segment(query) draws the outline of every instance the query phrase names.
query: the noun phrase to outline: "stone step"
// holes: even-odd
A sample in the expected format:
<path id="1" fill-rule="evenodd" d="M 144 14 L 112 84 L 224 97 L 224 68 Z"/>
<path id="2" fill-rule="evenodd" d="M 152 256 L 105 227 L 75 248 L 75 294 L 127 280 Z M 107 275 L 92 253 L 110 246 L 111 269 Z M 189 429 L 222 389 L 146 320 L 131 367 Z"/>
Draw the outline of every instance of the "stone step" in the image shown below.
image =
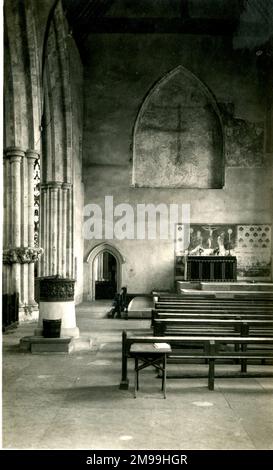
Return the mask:
<path id="1" fill-rule="evenodd" d="M 21 338 L 20 343 L 20 350 L 24 352 L 30 352 L 34 354 L 44 353 L 63 354 L 68 354 L 76 351 L 91 350 L 93 345 L 91 338 L 86 338 L 82 337 L 78 338 L 69 337 L 51 338 L 47 338 L 40 336 L 35 335 L 33 336 L 28 336 Z"/>

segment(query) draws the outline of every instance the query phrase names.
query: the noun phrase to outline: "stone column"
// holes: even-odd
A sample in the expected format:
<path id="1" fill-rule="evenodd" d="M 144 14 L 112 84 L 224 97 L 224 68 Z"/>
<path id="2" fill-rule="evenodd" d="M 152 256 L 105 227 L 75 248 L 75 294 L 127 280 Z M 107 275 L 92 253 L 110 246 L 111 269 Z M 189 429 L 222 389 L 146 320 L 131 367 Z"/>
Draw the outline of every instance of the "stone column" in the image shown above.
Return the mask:
<path id="1" fill-rule="evenodd" d="M 40 284 L 45 286 L 53 280 L 53 284 L 59 287 L 63 284 L 65 287 L 72 283 L 74 296 L 74 283 L 71 259 L 73 259 L 73 229 L 72 184 L 55 181 L 50 181 L 41 185 L 41 239 L 40 243 L 44 251 L 44 258 L 39 270 Z M 56 291 L 57 299 L 51 298 L 49 292 L 49 298 L 41 297 L 40 302 L 39 327 L 34 334 L 38 335 L 42 334 L 43 319 L 51 319 L 62 318 L 62 336 L 68 336 L 79 337 L 79 330 L 76 325 L 75 304 L 70 289 L 70 295 L 69 300 L 65 298 L 62 300 L 59 293 Z"/>
<path id="2" fill-rule="evenodd" d="M 38 154 L 32 150 L 26 150 L 16 147 L 10 147 L 5 150 L 5 161 L 4 182 L 5 186 L 4 207 L 4 225 L 5 223 L 3 254 L 4 270 L 5 293 L 11 294 L 14 292 L 19 292 L 19 322 L 30 320 L 38 319 L 38 306 L 34 299 L 34 264 L 43 251 L 38 248 L 34 248 L 34 225 L 33 221 L 34 213 L 33 162 Z"/>
<path id="3" fill-rule="evenodd" d="M 73 269 L 74 252 L 73 245 L 73 190 L 72 185 L 70 185 L 70 190 L 68 191 L 67 206 L 67 222 L 68 226 L 67 237 L 68 241 L 66 242 L 68 243 L 67 248 L 67 273 L 68 277 L 72 277 L 74 276 Z"/>
<path id="4" fill-rule="evenodd" d="M 21 215 L 21 231 L 20 244 L 14 246 L 21 247 L 28 247 L 28 223 L 29 207 L 28 209 L 29 201 L 29 183 L 28 164 L 28 160 L 25 152 L 21 162 L 21 189 L 20 193 Z M 21 277 L 21 302 L 24 307 L 25 311 L 29 310 L 28 293 L 28 264 L 24 263 L 20 265 Z"/>
<path id="5" fill-rule="evenodd" d="M 65 276 L 66 278 L 67 268 L 66 252 L 67 240 L 67 207 L 68 191 L 70 190 L 71 186 L 71 185 L 67 183 L 63 183 L 62 200 L 62 222 L 63 224 L 61 236 L 62 241 L 61 254 L 61 272 L 64 278 Z"/>
<path id="6" fill-rule="evenodd" d="M 8 248 L 12 246 L 11 233 L 11 206 L 12 202 L 11 195 L 11 177 L 10 173 L 11 171 L 11 167 L 9 159 L 9 155 L 5 151 L 3 161 L 4 165 L 3 176 L 4 187 L 3 202 L 3 249 Z M 6 264 L 3 264 L 3 277 L 2 284 L 3 294 L 9 294 L 13 293 L 13 288 L 11 280 L 12 269 L 10 265 Z"/>
<path id="7" fill-rule="evenodd" d="M 59 212 L 58 201 L 58 197 L 60 197 L 60 192 L 58 191 L 61 187 L 63 183 L 57 182 L 51 182 L 49 185 L 49 193 L 50 215 L 50 227 L 51 227 L 49 235 L 50 247 L 49 254 L 50 258 L 50 275 L 58 274 L 58 268 L 59 266 L 58 259 L 60 255 L 58 248 L 58 239 L 61 235 L 62 228 L 61 221 L 61 215 Z"/>
<path id="8" fill-rule="evenodd" d="M 10 245 L 14 247 L 21 247 L 21 164 L 22 158 L 26 155 L 23 149 L 15 147 L 11 147 L 6 150 L 6 155 L 10 162 L 10 200 L 11 198 L 10 207 Z M 21 280 L 21 268 L 19 263 L 14 263 L 12 266 L 11 276 L 12 288 L 12 292 L 19 292 L 19 308 L 23 307 L 22 301 Z"/>
<path id="9" fill-rule="evenodd" d="M 32 248 L 34 247 L 34 180 L 33 176 L 34 170 L 34 162 L 39 156 L 37 152 L 33 150 L 27 150 L 26 154 L 28 166 L 28 246 Z M 28 263 L 28 302 L 29 306 L 38 311 L 38 306 L 35 300 L 35 291 L 34 267 L 34 263 Z"/>
<path id="10" fill-rule="evenodd" d="M 45 254 L 43 259 L 39 267 L 39 273 L 40 277 L 58 275 L 67 278 L 73 278 L 73 273 L 71 260 L 73 256 L 72 232 L 73 230 L 72 221 L 72 206 L 71 201 L 72 185 L 68 183 L 54 182 L 50 182 L 41 184 L 41 209 L 40 207 L 41 216 L 40 244 L 44 248 Z"/>

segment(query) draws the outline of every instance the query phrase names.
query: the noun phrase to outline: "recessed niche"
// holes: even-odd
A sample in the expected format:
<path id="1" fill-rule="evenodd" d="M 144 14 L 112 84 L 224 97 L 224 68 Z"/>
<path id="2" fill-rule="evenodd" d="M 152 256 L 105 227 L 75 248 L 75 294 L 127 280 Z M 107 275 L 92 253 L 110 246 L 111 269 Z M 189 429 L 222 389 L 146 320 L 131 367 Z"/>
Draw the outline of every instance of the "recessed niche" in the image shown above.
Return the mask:
<path id="1" fill-rule="evenodd" d="M 222 125 L 219 111 L 213 96 L 206 86 L 194 75 L 180 65 L 158 81 L 148 94 L 141 107 L 136 120 L 134 131 L 133 162 L 133 185 L 140 187 L 168 187 L 191 188 L 222 188 L 224 168 L 223 157 L 223 138 Z"/>

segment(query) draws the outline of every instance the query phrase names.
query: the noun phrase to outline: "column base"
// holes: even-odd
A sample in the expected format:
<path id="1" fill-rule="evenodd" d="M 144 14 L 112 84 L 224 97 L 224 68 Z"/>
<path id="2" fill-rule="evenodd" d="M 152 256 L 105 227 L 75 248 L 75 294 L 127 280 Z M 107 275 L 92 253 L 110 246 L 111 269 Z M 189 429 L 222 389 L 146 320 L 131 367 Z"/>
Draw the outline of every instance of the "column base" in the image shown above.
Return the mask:
<path id="1" fill-rule="evenodd" d="M 48 302 L 40 301 L 40 307 L 39 322 L 38 327 L 34 334 L 37 336 L 42 335 L 43 325 L 43 319 L 52 320 L 61 319 L 61 337 L 65 337 L 69 336 L 74 338 L 78 338 L 80 334 L 79 329 L 76 325 L 75 306 L 74 301 L 62 301 Z"/>
<path id="2" fill-rule="evenodd" d="M 45 353 L 49 354 L 51 353 L 56 354 L 69 353 L 73 351 L 73 340 L 71 337 L 57 338 L 45 338 L 41 336 L 27 336 L 29 337 L 24 337 L 20 339 L 20 350 L 26 352 L 30 352 L 34 354 L 38 354 Z"/>

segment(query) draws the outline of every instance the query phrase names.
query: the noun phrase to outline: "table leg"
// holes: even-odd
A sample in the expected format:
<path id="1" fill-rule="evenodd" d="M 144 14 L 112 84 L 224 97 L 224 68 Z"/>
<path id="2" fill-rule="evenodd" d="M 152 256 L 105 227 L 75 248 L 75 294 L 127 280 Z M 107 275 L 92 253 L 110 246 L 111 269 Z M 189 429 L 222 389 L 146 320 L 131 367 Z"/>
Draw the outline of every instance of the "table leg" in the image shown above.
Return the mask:
<path id="1" fill-rule="evenodd" d="M 138 363 L 138 359 L 136 356 L 136 363 L 137 377 L 137 390 L 139 390 L 139 374 Z"/>
<path id="2" fill-rule="evenodd" d="M 126 331 L 123 331 L 122 334 L 122 376 L 119 388 L 124 390 L 128 390 L 129 386 L 129 382 L 127 374 L 127 351 L 126 346 L 127 336 Z"/>
<path id="3" fill-rule="evenodd" d="M 136 398 L 136 391 L 138 388 L 138 367 L 137 358 L 135 358 L 135 373 L 134 388 L 134 398 Z"/>
<path id="4" fill-rule="evenodd" d="M 163 359 L 163 387 L 164 399 L 166 399 L 166 371 L 167 365 L 166 354 L 164 354 Z"/>
<path id="5" fill-rule="evenodd" d="M 162 364 L 161 375 L 162 373 L 161 379 L 162 377 L 161 386 L 161 390 L 164 391 L 164 387 L 165 375 L 164 376 L 165 372 L 164 359 L 164 354 L 162 357 Z M 160 359 L 159 366 L 161 366 L 161 361 Z"/>

